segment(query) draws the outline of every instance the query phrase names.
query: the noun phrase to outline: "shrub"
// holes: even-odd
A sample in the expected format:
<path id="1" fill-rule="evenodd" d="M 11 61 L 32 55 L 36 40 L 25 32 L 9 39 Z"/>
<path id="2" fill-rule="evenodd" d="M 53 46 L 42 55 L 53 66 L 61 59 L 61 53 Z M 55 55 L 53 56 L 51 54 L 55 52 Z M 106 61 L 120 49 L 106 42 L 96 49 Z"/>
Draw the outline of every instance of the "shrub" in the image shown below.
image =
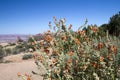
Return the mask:
<path id="1" fill-rule="evenodd" d="M 37 62 L 41 61 L 46 68 L 48 73 L 45 75 L 46 79 L 61 80 L 83 80 L 98 80 L 107 79 L 107 80 L 120 78 L 119 68 L 118 59 L 119 61 L 118 54 L 118 46 L 119 45 L 115 44 L 113 37 L 112 39 L 107 33 L 107 36 L 103 37 L 102 38 L 99 34 L 98 36 L 99 28 L 95 26 L 91 26 L 88 32 L 87 31 L 88 35 L 86 35 L 86 31 L 84 30 L 78 30 L 77 32 L 73 32 L 71 29 L 72 25 L 71 24 L 67 30 L 65 23 L 65 20 L 60 20 L 60 22 L 56 22 L 55 20 L 56 27 L 58 28 L 55 34 L 56 37 L 52 37 L 49 30 L 46 34 L 44 41 L 45 44 L 44 44 L 40 46 L 44 48 L 44 52 L 43 53 L 39 53 L 41 54 L 37 59 L 36 64 L 39 65 Z M 61 24 L 58 24 L 59 23 Z"/>
<path id="2" fill-rule="evenodd" d="M 118 56 L 120 55 L 120 41 L 118 38 L 110 36 L 106 32 L 106 36 L 102 37 L 98 34 L 99 30 L 99 28 L 95 26 L 90 26 L 89 30 L 86 33 L 86 30 L 79 30 L 86 25 L 80 27 L 76 32 L 73 31 L 71 27 L 73 26 L 71 25 L 67 28 L 65 24 L 66 19 L 62 19 L 59 21 L 58 22 L 56 18 L 54 18 L 55 25 L 57 29 L 54 29 L 54 38 L 52 35 L 51 31 L 49 30 L 46 32 L 44 40 L 40 43 L 37 43 L 33 37 L 32 38 L 34 42 L 36 48 L 39 52 L 39 55 L 35 57 L 35 62 L 38 67 L 40 67 L 40 62 L 43 64 L 46 69 L 47 73 L 45 74 L 40 74 L 44 76 L 44 80 L 106 80 L 113 80 L 120 79 L 120 75 L 119 60 L 120 60 Z M 37 49 L 39 49 L 37 45 L 41 46 L 40 47 L 40 50 Z"/>
<path id="3" fill-rule="evenodd" d="M 10 48 L 6 48 L 8 49 L 5 49 L 6 56 L 12 54 L 12 50 Z"/>
<path id="4" fill-rule="evenodd" d="M 25 52 L 26 48 L 24 45 L 26 44 L 22 43 L 20 44 L 19 44 L 14 48 L 12 50 L 13 55 L 14 54 L 18 54 L 22 52 Z"/>
<path id="5" fill-rule="evenodd" d="M 34 52 L 35 50 L 33 45 L 26 42 L 21 42 L 21 43 L 16 45 L 15 47 L 11 49 L 9 48 L 5 50 L 7 54 L 7 55 L 12 54 L 18 54 L 22 52 L 28 51 L 29 48 L 32 48 Z"/>
<path id="6" fill-rule="evenodd" d="M 9 43 L 9 46 L 15 46 L 17 44 L 13 43 Z"/>
<path id="7" fill-rule="evenodd" d="M 4 56 L 4 49 L 3 51 L 2 47 L 0 47 L 0 61 Z"/>
<path id="8" fill-rule="evenodd" d="M 35 51 L 34 47 L 35 46 L 30 43 L 24 42 L 20 44 L 15 47 L 15 49 L 18 49 L 20 51 L 18 52 L 23 52 L 29 50 L 30 48 L 34 49 L 32 50 Z"/>
<path id="9" fill-rule="evenodd" d="M 13 48 L 12 52 L 14 55 L 19 54 L 18 50 L 14 49 Z"/>
<path id="10" fill-rule="evenodd" d="M 22 59 L 25 60 L 30 59 L 34 56 L 31 54 L 25 54 Z"/>

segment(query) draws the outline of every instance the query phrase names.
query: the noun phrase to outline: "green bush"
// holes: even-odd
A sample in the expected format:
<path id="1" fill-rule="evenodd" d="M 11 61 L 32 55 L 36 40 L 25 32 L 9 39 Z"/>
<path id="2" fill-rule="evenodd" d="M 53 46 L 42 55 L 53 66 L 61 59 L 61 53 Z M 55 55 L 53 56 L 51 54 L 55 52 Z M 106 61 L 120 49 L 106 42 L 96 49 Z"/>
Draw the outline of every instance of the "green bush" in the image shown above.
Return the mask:
<path id="1" fill-rule="evenodd" d="M 14 49 L 12 51 L 13 56 L 14 55 L 15 55 L 19 53 L 18 50 Z"/>
<path id="2" fill-rule="evenodd" d="M 31 54 L 25 54 L 22 59 L 25 60 L 33 58 L 33 55 Z"/>
<path id="3" fill-rule="evenodd" d="M 9 43 L 9 46 L 15 46 L 17 44 L 13 43 Z"/>
<path id="4" fill-rule="evenodd" d="M 12 53 L 12 49 L 8 48 L 6 49 L 5 50 L 6 56 L 9 55 L 13 54 Z"/>
<path id="5" fill-rule="evenodd" d="M 0 61 L 4 56 L 4 51 L 0 46 Z"/>
<path id="6" fill-rule="evenodd" d="M 26 48 L 25 45 L 27 44 L 22 43 L 20 44 L 19 44 L 14 48 L 12 50 L 13 55 L 14 54 L 18 54 L 22 52 L 25 52 Z"/>

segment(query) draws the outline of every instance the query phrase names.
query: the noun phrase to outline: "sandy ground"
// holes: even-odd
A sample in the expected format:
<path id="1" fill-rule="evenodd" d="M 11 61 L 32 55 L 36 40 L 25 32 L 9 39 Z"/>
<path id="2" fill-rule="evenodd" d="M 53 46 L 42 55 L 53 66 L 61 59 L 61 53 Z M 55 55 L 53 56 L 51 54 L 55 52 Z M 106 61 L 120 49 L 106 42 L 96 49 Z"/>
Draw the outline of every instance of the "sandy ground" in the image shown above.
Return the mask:
<path id="1" fill-rule="evenodd" d="M 32 74 L 32 71 L 37 71 L 37 67 L 35 63 L 34 64 L 34 60 L 28 60 L 24 61 L 11 63 L 1 63 L 0 66 L 0 80 L 23 80 L 19 78 L 18 79 L 17 73 L 19 72 L 23 74 L 26 74 L 24 73 L 31 75 L 31 80 L 42 80 L 44 79 L 40 76 Z"/>

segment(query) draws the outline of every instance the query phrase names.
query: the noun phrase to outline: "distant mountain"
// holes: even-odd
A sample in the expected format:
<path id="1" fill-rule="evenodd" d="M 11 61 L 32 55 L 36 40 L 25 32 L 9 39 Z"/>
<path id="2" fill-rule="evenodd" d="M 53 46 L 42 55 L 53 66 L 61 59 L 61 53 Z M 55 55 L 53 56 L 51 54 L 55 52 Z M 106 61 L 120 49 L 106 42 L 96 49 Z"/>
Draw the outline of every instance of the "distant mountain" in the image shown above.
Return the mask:
<path id="1" fill-rule="evenodd" d="M 0 34 L 0 42 L 16 42 L 18 39 L 19 38 L 25 41 L 27 41 L 29 37 L 29 35 L 25 35 L 17 34 Z"/>

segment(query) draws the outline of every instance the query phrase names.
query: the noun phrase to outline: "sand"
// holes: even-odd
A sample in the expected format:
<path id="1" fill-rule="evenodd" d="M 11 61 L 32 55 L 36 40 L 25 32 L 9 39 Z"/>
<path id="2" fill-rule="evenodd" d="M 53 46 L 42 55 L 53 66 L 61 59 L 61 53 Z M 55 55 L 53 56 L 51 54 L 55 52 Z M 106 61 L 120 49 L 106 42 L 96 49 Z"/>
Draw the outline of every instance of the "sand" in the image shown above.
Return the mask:
<path id="1" fill-rule="evenodd" d="M 26 74 L 24 73 L 31 75 L 31 80 L 43 80 L 43 78 L 41 76 L 35 75 L 31 72 L 33 71 L 37 71 L 37 67 L 35 63 L 34 64 L 34 60 L 25 60 L 20 62 L 6 63 L 0 63 L 0 80 L 23 80 L 17 76 L 17 73 L 20 72 L 22 74 Z"/>

